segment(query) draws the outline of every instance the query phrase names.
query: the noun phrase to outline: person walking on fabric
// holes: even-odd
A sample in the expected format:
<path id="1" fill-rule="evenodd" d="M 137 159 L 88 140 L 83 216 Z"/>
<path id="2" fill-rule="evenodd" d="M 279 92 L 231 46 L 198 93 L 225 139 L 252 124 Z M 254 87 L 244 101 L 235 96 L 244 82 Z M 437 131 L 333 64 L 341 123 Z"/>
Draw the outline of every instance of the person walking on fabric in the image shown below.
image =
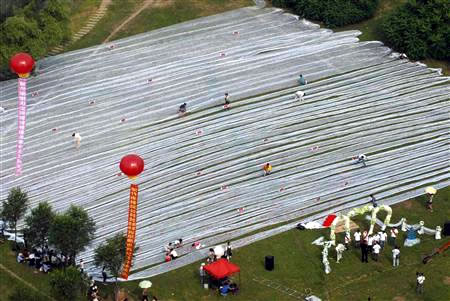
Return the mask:
<path id="1" fill-rule="evenodd" d="M 378 207 L 378 204 L 376 198 L 372 195 L 374 194 L 370 194 L 371 202 L 374 208 Z"/>
<path id="2" fill-rule="evenodd" d="M 295 94 L 295 100 L 298 101 L 304 101 L 304 97 L 306 94 L 305 92 L 301 91 L 297 91 Z"/>
<path id="3" fill-rule="evenodd" d="M 76 149 L 79 149 L 81 142 L 82 139 L 79 133 L 76 132 L 72 134 L 72 137 L 74 137 L 74 141 L 75 143 Z"/>
<path id="4" fill-rule="evenodd" d="M 264 173 L 264 177 L 265 176 L 270 174 L 272 170 L 272 165 L 271 167 L 270 163 L 266 163 L 268 164 L 264 165 L 263 169 Z"/>
<path id="5" fill-rule="evenodd" d="M 224 102 L 225 102 L 224 104 L 224 108 L 225 110 L 229 110 L 231 108 L 231 104 L 229 98 L 229 94 L 227 93 L 225 93 Z"/>
<path id="6" fill-rule="evenodd" d="M 361 154 L 354 158 L 356 160 L 355 164 L 362 163 L 364 168 L 365 167 L 368 165 L 366 165 L 367 157 L 365 154 Z"/>

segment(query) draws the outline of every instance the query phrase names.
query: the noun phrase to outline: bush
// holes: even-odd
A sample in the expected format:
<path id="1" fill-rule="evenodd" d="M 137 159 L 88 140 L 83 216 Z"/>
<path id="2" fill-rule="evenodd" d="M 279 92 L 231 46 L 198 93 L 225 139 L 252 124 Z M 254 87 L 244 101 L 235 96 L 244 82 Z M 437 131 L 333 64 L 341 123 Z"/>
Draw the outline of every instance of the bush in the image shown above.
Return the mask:
<path id="1" fill-rule="evenodd" d="M 74 267 L 70 266 L 64 270 L 57 270 L 51 273 L 50 274 L 50 282 L 52 294 L 57 300 L 77 300 L 77 298 L 83 295 L 87 292 L 88 284 L 82 273 Z"/>
<path id="2" fill-rule="evenodd" d="M 8 67 L 10 58 L 17 52 L 28 52 L 35 59 L 39 59 L 54 47 L 70 39 L 71 34 L 69 21 L 70 1 L 62 0 L 33 0 L 22 9 L 18 9 L 15 15 L 7 18 L 0 25 L 0 80 L 13 78 L 15 75 L 10 72 Z"/>
<path id="3" fill-rule="evenodd" d="M 299 0 L 273 0 L 272 5 L 280 7 L 293 9 L 295 13 L 302 17 L 313 20 L 324 22 L 327 27 L 336 27 L 360 22 L 373 16 L 379 4 L 379 0 Z"/>
<path id="4" fill-rule="evenodd" d="M 449 20 L 450 2 L 447 0 L 412 0 L 399 7 L 383 19 L 379 29 L 383 36 L 383 41 L 390 46 L 400 52 L 406 53 L 411 59 L 416 60 L 422 59 L 428 57 L 437 59 L 450 60 L 450 52 L 449 48 L 450 32 Z"/>

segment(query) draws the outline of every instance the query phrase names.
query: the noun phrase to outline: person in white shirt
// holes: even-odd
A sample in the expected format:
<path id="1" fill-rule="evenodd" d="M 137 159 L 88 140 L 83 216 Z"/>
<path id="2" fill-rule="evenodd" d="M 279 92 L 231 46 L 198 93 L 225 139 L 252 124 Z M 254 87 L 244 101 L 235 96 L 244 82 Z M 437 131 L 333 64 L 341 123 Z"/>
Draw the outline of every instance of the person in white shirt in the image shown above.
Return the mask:
<path id="1" fill-rule="evenodd" d="M 171 258 L 172 259 L 176 259 L 178 256 L 177 252 L 174 250 L 176 249 L 172 249 L 169 254 L 169 255 Z"/>
<path id="2" fill-rule="evenodd" d="M 344 239 L 344 240 L 345 247 L 348 251 L 349 247 L 351 241 L 351 238 L 350 233 L 346 233 Z"/>
<path id="3" fill-rule="evenodd" d="M 400 251 L 396 245 L 392 251 L 393 257 L 393 267 L 399 266 L 399 259 Z"/>
<path id="4" fill-rule="evenodd" d="M 424 288 L 424 284 L 425 278 L 423 273 L 416 273 L 417 278 L 416 289 L 416 293 L 421 294 L 423 293 Z"/>
<path id="5" fill-rule="evenodd" d="M 396 238 L 398 234 L 398 232 L 397 228 L 392 228 L 390 231 L 390 244 L 393 246 L 397 245 L 396 244 Z"/>
<path id="6" fill-rule="evenodd" d="M 374 240 L 372 235 L 369 235 L 367 239 L 368 252 L 371 253 L 372 253 L 373 242 Z"/>
<path id="7" fill-rule="evenodd" d="M 385 241 L 386 243 L 387 236 L 386 232 L 384 230 L 380 232 L 379 233 L 380 238 L 379 242 L 382 250 L 383 248 L 384 250 Z"/>
<path id="8" fill-rule="evenodd" d="M 357 230 L 354 234 L 355 248 L 359 248 L 360 246 L 361 234 L 360 229 L 357 229 Z"/>
<path id="9" fill-rule="evenodd" d="M 378 257 L 380 252 L 381 246 L 377 243 L 375 243 L 372 248 L 373 250 L 373 259 L 374 261 L 378 261 Z"/>
<path id="10" fill-rule="evenodd" d="M 378 233 L 373 236 L 373 241 L 374 243 L 372 244 L 379 243 L 380 239 L 380 235 Z"/>
<path id="11" fill-rule="evenodd" d="M 306 93 L 302 91 L 297 91 L 295 94 L 295 100 L 298 101 L 302 101 L 305 99 L 303 98 L 306 94 Z"/>
<path id="12" fill-rule="evenodd" d="M 82 139 L 79 133 L 74 133 L 73 132 L 72 137 L 74 137 L 74 138 L 76 149 L 79 149 L 81 142 Z"/>
<path id="13" fill-rule="evenodd" d="M 337 257 L 337 263 L 339 263 L 342 258 L 342 255 L 345 249 L 345 246 L 343 244 L 339 243 L 335 249 L 336 249 Z"/>

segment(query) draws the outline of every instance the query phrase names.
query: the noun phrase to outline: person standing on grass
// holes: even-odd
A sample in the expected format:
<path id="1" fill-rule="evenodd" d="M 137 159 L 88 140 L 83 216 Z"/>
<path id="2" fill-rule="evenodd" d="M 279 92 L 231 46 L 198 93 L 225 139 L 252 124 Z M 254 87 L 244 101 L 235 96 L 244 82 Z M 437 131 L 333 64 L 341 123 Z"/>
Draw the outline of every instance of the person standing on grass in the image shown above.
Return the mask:
<path id="1" fill-rule="evenodd" d="M 393 246 L 397 245 L 396 244 L 396 238 L 398 234 L 398 229 L 396 228 L 391 228 L 390 233 L 390 244 Z"/>
<path id="2" fill-rule="evenodd" d="M 335 262 L 339 263 L 343 256 L 342 255 L 345 249 L 345 246 L 343 244 L 339 243 L 335 249 L 336 249 L 337 259 L 337 261 Z"/>
<path id="3" fill-rule="evenodd" d="M 381 247 L 378 243 L 375 243 L 373 247 L 373 260 L 378 261 L 378 259 Z"/>
<path id="4" fill-rule="evenodd" d="M 416 273 L 416 289 L 416 293 L 421 294 L 423 293 L 424 289 L 424 284 L 425 278 L 423 273 Z"/>
<path id="5" fill-rule="evenodd" d="M 264 177 L 265 176 L 270 174 L 272 170 L 272 165 L 271 167 L 270 163 L 266 163 L 268 164 L 264 165 L 263 169 L 264 173 Z"/>
<path id="6" fill-rule="evenodd" d="M 205 263 L 201 263 L 201 265 L 199 269 L 199 272 L 201 280 L 201 283 L 203 286 L 205 278 L 206 275 L 204 269 Z"/>
<path id="7" fill-rule="evenodd" d="M 368 252 L 371 253 L 372 253 L 372 249 L 374 241 L 374 239 L 372 235 L 368 235 L 367 244 L 368 248 Z"/>
<path id="8" fill-rule="evenodd" d="M 364 231 L 363 234 L 360 245 L 361 249 L 361 261 L 367 263 L 368 261 L 368 247 L 367 242 L 368 244 L 367 237 L 367 231 Z"/>
<path id="9" fill-rule="evenodd" d="M 427 209 L 431 212 L 433 212 L 433 208 L 432 206 L 434 194 L 427 193 L 428 198 L 427 203 Z"/>
<path id="10" fill-rule="evenodd" d="M 349 250 L 350 242 L 351 244 L 351 239 L 350 232 L 346 232 L 345 235 L 344 240 L 344 244 L 346 249 Z"/>
<path id="11" fill-rule="evenodd" d="M 354 236 L 355 248 L 359 248 L 360 246 L 361 234 L 360 229 L 357 229 L 355 233 L 354 232 Z"/>
<path id="12" fill-rule="evenodd" d="M 227 260 L 231 260 L 232 254 L 232 250 L 230 242 L 229 241 L 227 242 L 226 253 L 225 252 Z"/>
<path id="13" fill-rule="evenodd" d="M 379 232 L 379 236 L 380 238 L 379 242 L 380 242 L 381 249 L 384 249 L 385 244 L 387 237 L 387 235 L 384 229 L 383 231 Z"/>
<path id="14" fill-rule="evenodd" d="M 398 247 L 396 245 L 392 251 L 393 257 L 393 267 L 399 266 L 399 259 L 400 251 Z"/>

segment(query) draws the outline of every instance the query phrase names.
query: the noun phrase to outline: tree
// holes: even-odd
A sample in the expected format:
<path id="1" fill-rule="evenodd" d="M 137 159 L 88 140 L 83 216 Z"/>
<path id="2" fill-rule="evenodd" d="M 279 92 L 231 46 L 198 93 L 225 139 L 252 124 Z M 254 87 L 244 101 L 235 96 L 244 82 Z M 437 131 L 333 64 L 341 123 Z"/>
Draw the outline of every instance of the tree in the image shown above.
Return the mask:
<path id="1" fill-rule="evenodd" d="M 123 233 L 119 233 L 111 238 L 107 239 L 105 244 L 100 244 L 95 250 L 94 261 L 97 266 L 102 266 L 106 268 L 115 279 L 115 291 L 116 297 L 118 292 L 117 279 L 120 274 L 126 255 L 126 237 Z"/>
<path id="2" fill-rule="evenodd" d="M 49 243 L 53 245 L 64 254 L 71 256 L 74 261 L 77 254 L 85 249 L 85 247 L 89 245 L 94 236 L 95 230 L 95 222 L 89 217 L 87 213 L 83 208 L 73 205 L 64 213 L 56 215 L 50 228 L 49 235 Z"/>
<path id="3" fill-rule="evenodd" d="M 24 215 L 28 207 L 29 200 L 28 199 L 27 193 L 22 191 L 19 186 L 11 189 L 9 193 L 6 201 L 3 201 L 1 215 L 3 220 L 7 222 L 11 228 L 14 228 L 15 238 L 15 245 L 17 248 L 17 223 Z"/>
<path id="4" fill-rule="evenodd" d="M 36 208 L 32 209 L 30 214 L 25 219 L 26 227 L 24 232 L 28 242 L 33 246 L 39 246 L 43 247 L 45 245 L 48 238 L 49 231 L 55 215 L 50 204 L 46 202 L 40 202 Z"/>
<path id="5" fill-rule="evenodd" d="M 411 59 L 416 60 L 427 58 L 433 58 L 442 60 L 446 60 L 450 59 L 450 26 L 448 25 L 450 22 L 450 2 L 447 0 L 409 0 L 404 4 L 395 9 L 383 18 L 381 23 L 379 29 L 383 37 L 383 41 L 397 51 L 406 53 Z"/>
<path id="6" fill-rule="evenodd" d="M 54 297 L 58 300 L 76 300 L 87 291 L 88 285 L 87 281 L 81 273 L 74 267 L 68 267 L 67 269 L 61 270 L 56 270 L 50 273 L 50 278 L 51 292 Z"/>

